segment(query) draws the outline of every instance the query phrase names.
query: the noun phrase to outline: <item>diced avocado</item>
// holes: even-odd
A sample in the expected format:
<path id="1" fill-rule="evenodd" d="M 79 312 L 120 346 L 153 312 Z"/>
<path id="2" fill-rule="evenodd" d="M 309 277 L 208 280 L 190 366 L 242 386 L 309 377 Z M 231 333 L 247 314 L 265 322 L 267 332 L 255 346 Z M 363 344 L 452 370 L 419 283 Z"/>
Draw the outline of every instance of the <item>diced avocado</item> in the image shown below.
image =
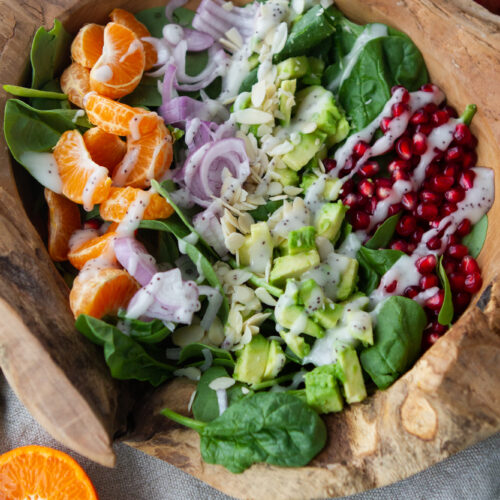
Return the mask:
<path id="1" fill-rule="evenodd" d="M 372 319 L 370 314 L 364 311 L 356 310 L 358 311 L 348 311 L 346 314 L 345 319 L 349 333 L 352 337 L 361 341 L 364 346 L 373 345 L 373 336 Z"/>
<path id="2" fill-rule="evenodd" d="M 270 274 L 270 283 L 278 286 L 283 285 L 286 280 L 292 278 L 299 278 L 303 273 L 320 264 L 320 256 L 315 249 L 295 255 L 290 255 L 279 257 L 274 260 L 274 264 Z"/>
<path id="3" fill-rule="evenodd" d="M 245 383 L 254 384 L 261 382 L 263 379 L 267 364 L 270 344 L 266 338 L 259 334 L 254 336 L 250 343 L 246 344 L 238 353 L 233 377 L 237 380 Z"/>
<path id="4" fill-rule="evenodd" d="M 296 144 L 292 150 L 285 154 L 282 158 L 286 165 L 293 170 L 298 171 L 308 163 L 321 149 L 328 135 L 319 130 L 313 132 L 308 134 L 300 133 L 300 143 Z"/>
<path id="5" fill-rule="evenodd" d="M 291 80 L 285 80 L 281 83 L 280 88 L 279 109 L 283 116 L 280 121 L 281 126 L 286 127 L 290 122 L 291 117 L 292 109 L 295 104 L 295 99 L 294 95 L 296 90 L 296 78 Z"/>
<path id="6" fill-rule="evenodd" d="M 342 304 L 328 303 L 321 309 L 319 309 L 312 314 L 312 318 L 319 323 L 322 327 L 326 329 L 330 329 L 335 327 L 342 316 L 344 308 Z"/>
<path id="7" fill-rule="evenodd" d="M 359 402 L 365 399 L 367 395 L 360 363 L 356 350 L 352 347 L 346 347 L 343 351 L 339 353 L 336 365 L 338 378 L 342 382 L 345 398 L 348 403 L 352 403 Z"/>
<path id="8" fill-rule="evenodd" d="M 323 72 L 325 67 L 325 64 L 323 60 L 315 57 L 309 57 L 308 60 L 310 68 L 309 73 L 302 78 L 302 83 L 308 85 L 321 85 L 321 81 Z"/>
<path id="9" fill-rule="evenodd" d="M 307 190 L 318 178 L 316 175 L 310 172 L 305 172 L 302 176 L 300 187 L 306 192 Z"/>
<path id="10" fill-rule="evenodd" d="M 349 300 L 342 301 L 342 305 L 347 306 L 353 310 L 364 310 L 369 303 L 369 298 L 362 292 L 358 291 L 352 294 L 349 298 Z"/>
<path id="11" fill-rule="evenodd" d="M 338 108 L 334 97 L 332 93 L 319 85 L 314 85 L 305 88 L 296 94 L 297 108 L 295 118 L 305 122 L 311 122 L 316 123 L 318 128 L 328 134 L 328 147 L 343 140 L 347 135 L 349 131 L 349 125 L 343 112 Z"/>
<path id="12" fill-rule="evenodd" d="M 332 240 L 335 238 L 340 230 L 341 226 L 348 208 L 339 201 L 335 203 L 325 203 L 318 212 L 316 216 L 315 225 L 318 235 L 326 238 Z"/>
<path id="13" fill-rule="evenodd" d="M 333 179 L 327 178 L 325 181 L 325 186 L 323 192 L 323 196 L 326 201 L 334 201 L 338 198 L 343 182 L 339 179 Z M 318 178 L 317 176 L 311 173 L 307 173 L 302 176 L 302 180 L 300 186 L 305 192 Z"/>
<path id="14" fill-rule="evenodd" d="M 282 349 L 278 341 L 272 340 L 269 346 L 268 357 L 266 365 L 263 376 L 263 380 L 270 380 L 275 378 L 283 367 L 286 361 L 286 358 Z"/>
<path id="15" fill-rule="evenodd" d="M 301 336 L 297 335 L 285 330 L 283 330 L 279 333 L 287 345 L 290 350 L 297 356 L 301 359 L 308 355 L 310 351 L 310 347 Z"/>
<path id="16" fill-rule="evenodd" d="M 312 279 L 309 279 L 301 284 L 299 292 L 299 299 L 302 305 L 303 304 L 305 309 L 308 314 L 310 314 L 317 310 L 322 309 L 324 305 L 325 298 L 323 289 Z"/>
<path id="17" fill-rule="evenodd" d="M 305 226 L 301 228 L 290 232 L 288 236 L 288 249 L 289 247 L 288 255 L 294 255 L 303 252 L 316 249 L 315 239 L 316 235 L 316 229 L 311 226 Z"/>
<path id="18" fill-rule="evenodd" d="M 309 318 L 304 308 L 298 305 L 293 304 L 283 307 L 275 307 L 275 313 L 276 321 L 282 326 L 291 330 L 292 334 L 298 335 L 302 333 L 312 336 L 316 338 L 320 338 L 324 336 L 324 331 L 322 328 Z"/>
<path id="19" fill-rule="evenodd" d="M 285 293 L 283 294 L 285 298 L 280 300 L 286 300 L 288 305 L 293 304 L 291 303 L 298 304 L 299 302 L 299 287 L 296 281 L 292 279 L 288 279 L 286 284 Z"/>
<path id="20" fill-rule="evenodd" d="M 310 372 L 306 373 L 304 377 L 305 379 L 307 404 L 312 408 L 319 413 L 324 413 L 337 412 L 343 410 L 343 401 L 340 390 L 337 383 L 336 376 L 336 369 L 335 365 L 324 365 L 316 368 Z"/>
<path id="21" fill-rule="evenodd" d="M 239 94 L 235 101 L 233 105 L 232 110 L 235 111 L 246 109 L 250 107 L 251 103 L 251 93 L 249 92 L 241 92 L 243 93 Z"/>
<path id="22" fill-rule="evenodd" d="M 281 62 L 277 65 L 277 76 L 279 80 L 287 80 L 300 78 L 306 75 L 310 70 L 308 58 L 305 56 L 300 56 L 298 57 L 292 57 L 285 60 Z"/>
<path id="23" fill-rule="evenodd" d="M 346 267 L 341 276 L 340 282 L 337 289 L 337 300 L 341 301 L 347 299 L 352 293 L 356 285 L 357 280 L 358 264 L 358 260 L 349 258 L 349 261 Z"/>
<path id="24" fill-rule="evenodd" d="M 299 176 L 297 172 L 289 168 L 280 168 L 273 171 L 278 177 L 278 181 L 284 186 L 297 186 L 299 182 Z"/>
<path id="25" fill-rule="evenodd" d="M 238 251 L 240 262 L 242 266 L 248 266 L 252 272 L 260 273 L 264 273 L 269 263 L 272 259 L 273 253 L 273 243 L 269 228 L 266 222 L 261 222 L 250 225 L 250 234 L 245 237 L 245 241 Z"/>
<path id="26" fill-rule="evenodd" d="M 248 58 L 249 68 L 251 70 L 252 70 L 257 67 L 257 66 L 259 63 L 259 54 L 255 53 L 254 53 Z"/>

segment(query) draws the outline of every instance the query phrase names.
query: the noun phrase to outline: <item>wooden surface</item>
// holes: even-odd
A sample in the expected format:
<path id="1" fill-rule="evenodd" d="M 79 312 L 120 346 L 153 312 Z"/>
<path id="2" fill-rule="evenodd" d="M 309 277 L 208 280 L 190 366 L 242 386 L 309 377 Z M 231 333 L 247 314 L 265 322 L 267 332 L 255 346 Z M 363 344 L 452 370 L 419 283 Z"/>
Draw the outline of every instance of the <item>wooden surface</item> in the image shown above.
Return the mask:
<path id="1" fill-rule="evenodd" d="M 139 400 L 129 420 L 128 444 L 170 462 L 227 493 L 240 498 L 310 498 L 344 495 L 383 485 L 405 478 L 500 430 L 500 282 L 497 278 L 500 254 L 500 226 L 494 222 L 500 217 L 500 201 L 494 202 L 487 242 L 479 260 L 484 271 L 485 287 L 480 308 L 473 305 L 457 324 L 420 359 L 416 366 L 390 388 L 341 413 L 326 417 L 330 439 L 324 451 L 306 468 L 288 469 L 257 465 L 240 475 L 232 475 L 221 467 L 204 464 L 200 459 L 197 434 L 171 422 L 156 414 L 165 405 L 185 414 L 193 384 L 178 379 Z M 12 178 L 11 161 L 2 138 L 0 153 L 0 273 L 0 366 L 26 407 L 53 436 L 78 452 L 106 465 L 113 464 L 111 441 L 127 414 L 128 388 L 112 382 L 98 351 L 75 331 L 67 303 L 67 291 L 45 251 L 39 236 L 25 215 Z M 500 156 L 500 19 L 468 0 L 337 0 L 337 5 L 356 21 L 383 21 L 405 31 L 422 50 L 433 80 L 445 90 L 450 103 L 460 109 L 472 101 L 480 107 L 472 128 L 479 138 L 479 164 L 497 169 L 495 184 L 499 187 L 498 163 Z M 0 0 L 0 82 L 21 83 L 25 76 L 30 40 L 39 24 L 49 28 L 56 16 L 74 33 L 83 22 L 103 22 L 113 6 L 135 9 L 136 1 L 47 0 Z M 163 3 L 144 1 L 140 9 Z M 6 95 L 0 94 L 0 119 Z"/>

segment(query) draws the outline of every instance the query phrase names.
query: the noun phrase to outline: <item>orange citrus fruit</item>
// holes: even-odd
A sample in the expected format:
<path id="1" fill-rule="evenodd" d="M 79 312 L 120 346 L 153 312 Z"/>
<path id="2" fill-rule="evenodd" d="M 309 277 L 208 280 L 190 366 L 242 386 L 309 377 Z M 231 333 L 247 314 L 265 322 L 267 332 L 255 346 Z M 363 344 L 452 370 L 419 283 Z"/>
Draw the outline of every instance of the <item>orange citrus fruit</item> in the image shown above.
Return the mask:
<path id="1" fill-rule="evenodd" d="M 151 183 L 151 179 L 160 179 L 166 171 L 171 166 L 173 155 L 172 138 L 170 132 L 159 117 L 157 127 L 151 132 L 135 140 L 131 135 L 127 140 L 127 152 L 123 159 L 113 172 L 112 178 L 115 185 L 120 186 L 130 186 L 140 188 L 145 188 L 149 187 Z"/>
<path id="2" fill-rule="evenodd" d="M 120 24 L 111 22 L 107 24 L 104 33 L 104 44 L 102 54 L 91 70 L 90 77 L 91 88 L 100 94 L 114 99 L 118 99 L 132 92 L 139 85 L 145 66 L 145 57 L 143 45 L 132 30 Z"/>
<path id="3" fill-rule="evenodd" d="M 86 68 L 92 68 L 101 56 L 103 50 L 104 38 L 104 27 L 96 24 L 87 24 L 82 27 L 73 41 L 71 47 L 71 55 L 73 60 Z"/>
<path id="4" fill-rule="evenodd" d="M 131 187 L 112 187 L 110 191 L 109 196 L 105 201 L 100 204 L 100 214 L 101 218 L 107 221 L 121 222 L 127 213 L 128 208 L 143 191 L 139 189 Z M 168 218 L 173 212 L 173 208 L 166 201 L 163 197 L 156 193 L 152 193 L 150 197 L 149 202 L 142 216 L 143 220 L 150 220 Z"/>
<path id="5" fill-rule="evenodd" d="M 121 269 L 106 267 L 98 269 L 84 270 L 75 278 L 72 289 L 69 296 L 70 302 L 70 307 L 76 319 L 81 314 L 86 314 L 98 318 L 100 318 L 107 314 L 113 315 L 117 313 L 120 308 L 126 308 L 130 300 L 140 287 L 137 281 L 126 271 Z"/>
<path id="6" fill-rule="evenodd" d="M 132 135 L 135 137 L 139 137 L 153 130 L 158 124 L 158 115 L 153 112 L 148 112 L 140 108 L 135 108 L 99 95 L 96 93 L 91 93 L 85 97 L 85 108 L 89 121 L 103 130 L 108 133 L 120 136 L 125 136 Z"/>
<path id="7" fill-rule="evenodd" d="M 112 231 L 99 236 L 97 236 L 86 241 L 75 248 L 70 248 L 70 249 L 67 255 L 69 262 L 77 269 L 81 270 L 89 260 L 98 258 L 104 255 L 112 262 L 115 263 L 117 259 L 114 259 L 114 251 L 110 251 L 110 247 L 116 237 L 116 232 Z"/>
<path id="8" fill-rule="evenodd" d="M 0 456 L 0 498 L 7 500 L 24 500 L 30 498 L 58 500 L 98 500 L 97 494 L 88 476 L 78 463 L 70 456 L 58 450 L 40 446 L 32 445 L 14 449 Z"/>
<path id="9" fill-rule="evenodd" d="M 127 145 L 119 136 L 106 132 L 98 127 L 94 127 L 83 133 L 83 138 L 88 151 L 93 161 L 99 165 L 106 167 L 109 171 L 113 171 L 114 167 L 122 160 L 127 150 Z"/>
<path id="10" fill-rule="evenodd" d="M 77 130 L 71 130 L 63 133 L 55 147 L 53 152 L 62 182 L 62 191 L 65 196 L 76 203 L 83 204 L 86 209 L 90 210 L 94 204 L 100 203 L 108 197 L 111 185 L 111 180 L 108 175 L 108 170 L 92 161 L 89 153 L 86 148 L 82 135 Z"/>
<path id="11" fill-rule="evenodd" d="M 69 240 L 73 232 L 81 228 L 80 212 L 78 206 L 67 198 L 56 193 L 45 187 L 44 194 L 49 210 L 48 241 L 48 251 L 53 261 L 66 261 L 69 248 Z"/>
<path id="12" fill-rule="evenodd" d="M 121 24 L 125 26 L 134 32 L 143 45 L 145 56 L 145 70 L 151 69 L 157 60 L 157 54 L 155 49 L 151 43 L 141 40 L 145 37 L 151 37 L 151 34 L 144 24 L 137 20 L 133 14 L 123 9 L 116 8 L 110 13 L 110 17 L 113 22 Z"/>
<path id="13" fill-rule="evenodd" d="M 90 84 L 90 70 L 75 62 L 68 67 L 64 71 L 61 76 L 60 81 L 62 91 L 67 95 L 70 102 L 83 109 L 84 96 L 91 91 Z"/>

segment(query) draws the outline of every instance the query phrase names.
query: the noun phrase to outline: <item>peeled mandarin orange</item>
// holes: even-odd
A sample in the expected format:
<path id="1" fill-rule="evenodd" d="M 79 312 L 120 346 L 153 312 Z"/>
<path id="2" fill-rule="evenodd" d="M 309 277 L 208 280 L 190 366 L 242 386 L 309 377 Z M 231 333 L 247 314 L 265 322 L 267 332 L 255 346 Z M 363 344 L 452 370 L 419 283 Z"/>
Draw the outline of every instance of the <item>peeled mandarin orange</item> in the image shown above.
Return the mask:
<path id="1" fill-rule="evenodd" d="M 31 445 L 14 449 L 0 456 L 0 498 L 8 500 L 23 500 L 29 498 L 60 500 L 70 499 L 75 500 L 98 500 L 97 494 L 89 478 L 79 464 L 70 456 L 58 450 L 40 446 Z"/>
<path id="2" fill-rule="evenodd" d="M 61 75 L 60 82 L 62 91 L 67 95 L 70 102 L 83 109 L 84 98 L 87 93 L 91 91 L 90 84 L 90 70 L 75 62 L 70 65 Z"/>
<path id="3" fill-rule="evenodd" d="M 79 245 L 75 248 L 70 248 L 70 249 L 67 255 L 69 262 L 77 269 L 81 270 L 87 262 L 105 255 L 109 262 L 116 263 L 116 259 L 114 257 L 114 251 L 110 247 L 117 236 L 116 232 L 112 231 L 90 239 Z"/>
<path id="4" fill-rule="evenodd" d="M 104 43 L 102 55 L 93 67 L 90 74 L 90 83 L 93 90 L 104 96 L 116 99 L 123 97 L 133 91 L 139 85 L 145 66 L 145 58 L 143 45 L 131 29 L 117 23 L 108 23 L 104 31 Z"/>
<path id="5" fill-rule="evenodd" d="M 99 165 L 106 167 L 111 173 L 115 166 L 122 160 L 126 153 L 127 149 L 127 145 L 119 136 L 106 132 L 98 127 L 94 127 L 84 132 L 83 137 L 85 144 L 93 161 Z"/>
<path id="6" fill-rule="evenodd" d="M 133 187 L 112 187 L 110 191 L 109 196 L 100 206 L 100 214 L 101 218 L 107 221 L 121 222 L 125 217 L 130 206 L 144 191 Z M 142 215 L 142 219 L 149 220 L 167 218 L 173 213 L 173 209 L 166 201 L 163 197 L 156 193 L 152 193 L 149 198 L 149 202 Z"/>
<path id="7" fill-rule="evenodd" d="M 85 99 L 85 108 L 89 121 L 103 130 L 108 133 L 120 136 L 126 136 L 131 135 L 138 137 L 150 132 L 158 125 L 158 115 L 153 112 L 148 112 L 140 108 L 134 108 L 125 104 L 117 102 L 111 99 L 101 96 L 96 93 L 89 93 Z"/>
<path id="8" fill-rule="evenodd" d="M 82 27 L 73 41 L 71 47 L 71 55 L 73 60 L 86 68 L 92 68 L 101 56 L 103 50 L 104 38 L 104 26 L 93 24 L 87 24 Z"/>
<path id="9" fill-rule="evenodd" d="M 99 269 L 91 270 L 84 269 L 75 279 L 69 296 L 71 309 L 76 319 L 81 314 L 86 314 L 98 318 L 100 318 L 107 314 L 113 315 L 117 313 L 120 308 L 126 308 L 130 300 L 140 287 L 136 280 L 126 271 L 122 269 L 104 267 Z"/>
<path id="10" fill-rule="evenodd" d="M 142 40 L 142 38 L 151 37 L 151 34 L 144 24 L 137 20 L 133 14 L 123 9 L 116 8 L 110 13 L 110 17 L 113 22 L 118 23 L 125 26 L 134 32 L 143 45 L 145 56 L 145 70 L 151 69 L 157 60 L 157 52 L 151 43 Z"/>
<path id="11" fill-rule="evenodd" d="M 92 161 L 89 153 L 86 148 L 82 135 L 77 130 L 73 130 L 64 132 L 55 147 L 53 152 L 62 182 L 62 191 L 65 196 L 76 203 L 83 204 L 86 209 L 90 210 L 94 204 L 100 203 L 108 197 L 111 185 L 111 180 L 108 175 L 108 170 Z"/>
<path id="12" fill-rule="evenodd" d="M 151 179 L 160 179 L 166 171 L 171 166 L 173 155 L 172 138 L 170 133 L 163 121 L 159 118 L 157 127 L 151 132 L 142 136 L 136 140 L 130 135 L 127 140 L 127 152 L 123 159 L 113 172 L 112 178 L 115 185 L 120 186 L 130 186 L 138 188 L 148 188 L 151 184 Z"/>
<path id="13" fill-rule="evenodd" d="M 73 202 L 45 187 L 44 194 L 49 210 L 48 241 L 48 251 L 53 261 L 63 261 L 67 260 L 70 238 L 74 231 L 80 229 L 81 225 L 80 212 L 78 206 Z"/>

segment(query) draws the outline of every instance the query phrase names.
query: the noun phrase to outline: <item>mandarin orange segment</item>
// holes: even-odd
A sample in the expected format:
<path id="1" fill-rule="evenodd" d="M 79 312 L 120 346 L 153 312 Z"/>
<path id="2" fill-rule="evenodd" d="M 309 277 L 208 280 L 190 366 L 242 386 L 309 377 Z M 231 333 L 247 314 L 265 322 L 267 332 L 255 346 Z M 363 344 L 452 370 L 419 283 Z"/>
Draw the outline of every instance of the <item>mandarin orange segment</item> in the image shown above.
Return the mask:
<path id="1" fill-rule="evenodd" d="M 127 140 L 127 153 L 121 162 L 113 172 L 112 178 L 115 185 L 120 186 L 130 186 L 138 188 L 148 188 L 151 184 L 151 179 L 160 179 L 171 165 L 173 156 L 172 138 L 170 132 L 159 117 L 157 127 L 151 132 L 142 136 L 136 140 L 130 135 Z"/>
<path id="2" fill-rule="evenodd" d="M 49 254 L 53 261 L 66 261 L 69 249 L 69 241 L 72 234 L 81 227 L 80 211 L 77 205 L 65 197 L 54 192 L 45 187 L 44 194 L 49 210 L 48 241 L 48 248 Z"/>
<path id="3" fill-rule="evenodd" d="M 115 166 L 122 160 L 126 153 L 127 149 L 127 145 L 119 136 L 106 132 L 98 127 L 94 127 L 84 132 L 83 137 L 85 144 L 93 161 L 99 165 L 106 167 L 111 173 Z"/>
<path id="4" fill-rule="evenodd" d="M 31 445 L 14 449 L 0 456 L 0 498 L 8 500 L 24 500 L 28 498 L 33 498 L 57 500 L 98 500 L 97 494 L 88 476 L 78 463 L 70 456 L 58 450 L 40 446 Z"/>
<path id="5" fill-rule="evenodd" d="M 90 210 L 94 204 L 100 203 L 107 198 L 111 187 L 111 180 L 108 175 L 108 170 L 92 161 L 89 153 L 86 148 L 82 135 L 77 130 L 73 130 L 64 132 L 55 147 L 53 152 L 62 182 L 62 191 L 65 196 L 76 203 L 83 204 L 86 210 Z"/>
<path id="6" fill-rule="evenodd" d="M 110 191 L 108 199 L 100 204 L 100 214 L 101 218 L 107 221 L 121 222 L 124 218 L 130 206 L 144 191 L 133 187 L 112 187 Z M 148 204 L 142 215 L 143 220 L 150 220 L 166 218 L 173 214 L 173 209 L 166 201 L 163 197 L 156 193 L 151 193 Z"/>
<path id="7" fill-rule="evenodd" d="M 73 287 L 70 293 L 70 307 L 76 319 L 81 314 L 86 314 L 96 318 L 100 318 L 107 314 L 115 315 L 120 308 L 126 308 L 130 300 L 140 287 L 137 281 L 126 271 L 122 269 L 112 268 L 107 267 L 94 270 L 88 270 L 84 269 L 74 280 Z"/>
<path id="8" fill-rule="evenodd" d="M 145 70 L 151 69 L 157 61 L 157 52 L 151 43 L 141 40 L 146 37 L 151 37 L 151 34 L 144 24 L 137 20 L 133 14 L 123 9 L 116 8 L 110 13 L 110 17 L 113 22 L 121 24 L 125 26 L 134 32 L 138 38 L 142 42 L 145 53 Z"/>
<path id="9" fill-rule="evenodd" d="M 82 27 L 73 41 L 71 47 L 71 55 L 73 60 L 83 66 L 83 67 L 91 69 L 102 55 L 104 40 L 104 26 L 91 23 Z"/>
<path id="10" fill-rule="evenodd" d="M 60 82 L 62 91 L 67 95 L 70 102 L 81 108 L 84 108 L 84 99 L 86 94 L 91 91 L 90 84 L 90 70 L 75 62 L 74 62 L 61 74 Z"/>
<path id="11" fill-rule="evenodd" d="M 90 74 L 90 83 L 93 90 L 104 96 L 114 99 L 118 99 L 132 92 L 139 85 L 145 66 L 145 57 L 143 45 L 132 30 L 120 24 L 111 22 L 107 24 L 104 33 L 104 43 L 102 55 L 93 67 Z"/>
<path id="12" fill-rule="evenodd" d="M 153 131 L 158 124 L 158 115 L 153 112 L 148 112 L 140 108 L 134 108 L 127 105 L 99 95 L 96 93 L 92 93 L 86 96 L 85 103 L 85 108 L 89 121 L 103 130 L 108 133 L 120 136 L 125 136 L 132 135 L 136 138 Z"/>
<path id="13" fill-rule="evenodd" d="M 114 255 L 113 246 L 114 240 L 117 236 L 116 232 L 112 231 L 90 239 L 79 245 L 75 248 L 71 247 L 67 255 L 69 262 L 77 269 L 81 270 L 88 261 L 98 258 L 105 255 L 109 262 L 116 263 L 116 259 Z"/>

